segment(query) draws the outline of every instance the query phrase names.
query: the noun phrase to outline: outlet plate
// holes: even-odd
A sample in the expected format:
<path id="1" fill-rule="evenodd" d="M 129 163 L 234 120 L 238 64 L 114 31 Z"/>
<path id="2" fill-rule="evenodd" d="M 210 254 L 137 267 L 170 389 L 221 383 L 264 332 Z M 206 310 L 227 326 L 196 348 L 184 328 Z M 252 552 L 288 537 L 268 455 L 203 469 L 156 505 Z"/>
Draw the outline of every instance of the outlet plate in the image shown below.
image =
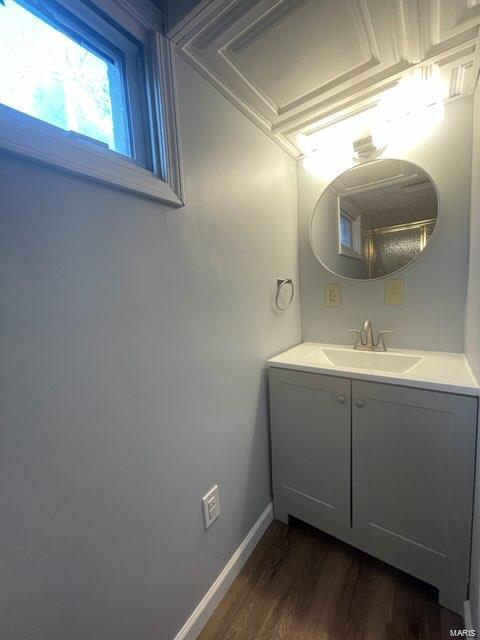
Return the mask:
<path id="1" fill-rule="evenodd" d="M 385 304 L 395 304 L 399 305 L 403 304 L 404 300 L 404 283 L 402 279 L 386 279 L 385 282 Z"/>
<path id="2" fill-rule="evenodd" d="M 325 288 L 325 302 L 326 306 L 339 306 L 341 303 L 341 288 L 340 284 L 327 284 Z"/>
<path id="3" fill-rule="evenodd" d="M 218 485 L 214 485 L 202 498 L 204 521 L 205 530 L 207 530 L 220 515 L 220 505 L 219 498 Z"/>

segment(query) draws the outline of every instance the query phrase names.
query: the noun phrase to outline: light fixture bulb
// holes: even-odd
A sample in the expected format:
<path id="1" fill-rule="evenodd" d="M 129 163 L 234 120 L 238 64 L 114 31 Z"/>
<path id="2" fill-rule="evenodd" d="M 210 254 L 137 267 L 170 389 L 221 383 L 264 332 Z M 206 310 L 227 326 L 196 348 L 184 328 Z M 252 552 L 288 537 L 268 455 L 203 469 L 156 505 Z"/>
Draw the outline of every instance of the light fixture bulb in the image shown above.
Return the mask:
<path id="1" fill-rule="evenodd" d="M 441 80 L 439 69 L 436 65 L 429 65 L 415 69 L 413 73 L 401 80 L 397 86 L 385 93 L 377 107 L 376 117 L 372 127 L 372 133 L 376 144 L 381 146 L 387 144 L 403 150 L 413 146 L 430 135 L 444 117 L 444 100 L 446 92 L 445 87 Z"/>

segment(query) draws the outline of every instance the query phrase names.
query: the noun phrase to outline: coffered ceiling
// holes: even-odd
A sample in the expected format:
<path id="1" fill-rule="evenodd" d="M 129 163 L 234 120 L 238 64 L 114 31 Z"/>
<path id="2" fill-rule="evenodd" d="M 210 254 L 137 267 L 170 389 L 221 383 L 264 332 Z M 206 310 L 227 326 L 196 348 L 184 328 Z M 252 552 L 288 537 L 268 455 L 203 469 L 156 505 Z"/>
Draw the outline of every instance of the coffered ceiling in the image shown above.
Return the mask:
<path id="1" fill-rule="evenodd" d="M 447 91 L 447 99 L 452 100 L 472 92 L 478 71 L 478 36 L 480 21 L 480 0 L 203 0 L 191 14 L 170 31 L 169 36 L 198 70 L 263 130 L 297 158 L 302 152 L 302 140 L 331 123 L 373 108 L 385 91 L 395 86 L 404 75 L 420 65 L 428 75 L 428 65 L 437 64 Z"/>
<path id="2" fill-rule="evenodd" d="M 346 201 L 352 204 L 355 211 L 362 213 L 362 223 L 366 229 L 402 221 L 404 222 L 437 217 L 438 202 L 435 188 L 430 180 L 422 170 L 415 165 L 401 160 L 389 159 L 363 165 L 358 165 L 340 176 L 329 187 L 329 191 L 342 198 L 342 204 Z"/>

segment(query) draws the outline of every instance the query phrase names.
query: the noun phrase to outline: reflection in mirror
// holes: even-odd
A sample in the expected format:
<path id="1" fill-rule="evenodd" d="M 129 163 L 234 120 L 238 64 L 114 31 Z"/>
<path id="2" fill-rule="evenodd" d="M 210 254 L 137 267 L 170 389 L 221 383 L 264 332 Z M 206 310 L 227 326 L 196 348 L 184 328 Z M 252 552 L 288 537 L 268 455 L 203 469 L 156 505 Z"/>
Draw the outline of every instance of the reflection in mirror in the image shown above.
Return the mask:
<path id="1" fill-rule="evenodd" d="M 435 187 L 428 175 L 416 165 L 402 160 L 385 159 L 363 164 L 350 169 L 335 179 L 323 193 L 315 208 L 311 223 L 311 243 L 314 254 L 325 267 L 337 275 L 354 279 L 370 279 L 381 278 L 394 273 L 413 261 L 426 247 L 434 230 L 438 213 L 438 201 Z"/>

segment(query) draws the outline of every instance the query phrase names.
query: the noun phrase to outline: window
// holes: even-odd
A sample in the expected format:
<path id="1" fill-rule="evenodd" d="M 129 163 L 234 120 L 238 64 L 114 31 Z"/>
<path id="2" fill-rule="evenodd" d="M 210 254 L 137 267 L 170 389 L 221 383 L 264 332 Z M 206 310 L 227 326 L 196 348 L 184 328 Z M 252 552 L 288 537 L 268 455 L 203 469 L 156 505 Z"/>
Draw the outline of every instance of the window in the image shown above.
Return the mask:
<path id="1" fill-rule="evenodd" d="M 342 205 L 339 198 L 338 225 L 338 254 L 345 256 L 358 259 L 362 259 L 361 250 L 361 215 L 348 212 Z"/>
<path id="2" fill-rule="evenodd" d="M 106 182 L 177 204 L 182 204 L 178 149 L 176 140 L 174 91 L 169 46 L 157 30 L 163 17 L 150 5 L 142 21 L 134 20 L 140 11 L 135 2 L 135 14 L 115 8 L 115 22 L 103 11 L 112 7 L 110 0 L 81 1 L 77 0 L 0 0 L 0 129 L 8 126 L 8 133 L 0 134 L 0 146 Z"/>
<path id="3" fill-rule="evenodd" d="M 102 143 L 124 155 L 131 156 L 130 127 L 126 105 L 126 96 L 123 78 L 125 71 L 121 55 L 94 42 L 93 35 L 81 37 L 81 25 L 76 23 L 77 31 L 68 29 L 46 10 L 38 11 L 36 5 L 16 0 L 5 0 L 0 22 L 0 58 L 2 62 L 0 89 L 0 103 L 67 131 L 79 133 Z"/>
<path id="4" fill-rule="evenodd" d="M 340 215 L 341 235 L 341 245 L 346 248 L 353 249 L 353 231 L 354 221 L 349 215 L 342 211 L 341 211 Z"/>

